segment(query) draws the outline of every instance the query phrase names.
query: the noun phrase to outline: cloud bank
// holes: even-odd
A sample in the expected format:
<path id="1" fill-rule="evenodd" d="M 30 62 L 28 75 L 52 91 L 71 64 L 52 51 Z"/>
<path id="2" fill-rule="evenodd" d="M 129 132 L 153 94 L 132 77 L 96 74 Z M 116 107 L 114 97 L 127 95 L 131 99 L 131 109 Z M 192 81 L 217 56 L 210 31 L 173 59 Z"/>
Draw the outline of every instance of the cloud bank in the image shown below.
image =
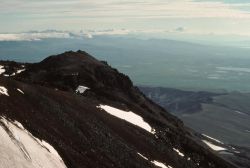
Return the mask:
<path id="1" fill-rule="evenodd" d="M 21 33 L 1 33 L 0 36 L 0 41 L 37 41 L 45 39 L 53 38 L 60 39 L 69 39 L 67 38 L 76 39 L 90 39 L 94 37 L 92 36 L 109 35 L 127 35 L 133 32 L 126 29 L 107 29 L 105 30 L 92 30 L 75 32 L 65 31 L 53 30 L 37 31 L 33 31 Z"/>
<path id="2" fill-rule="evenodd" d="M 0 35 L 0 39 L 4 40 L 17 40 L 21 39 L 32 40 L 38 40 L 46 36 L 52 36 L 58 38 L 71 38 L 72 34 L 68 34 L 68 32 L 49 34 L 43 33 L 41 34 L 37 33 L 32 35 L 24 33 L 23 34 L 7 33 L 6 32 L 22 32 L 32 30 L 42 30 L 51 29 L 77 31 L 83 29 L 85 33 L 88 30 L 101 30 L 88 33 L 84 36 L 90 37 L 96 35 L 130 34 L 138 31 L 146 33 L 157 32 L 174 32 L 194 34 L 231 34 L 242 35 L 249 34 L 250 24 L 250 3 L 245 0 L 235 0 L 233 4 L 225 0 L 101 0 L 45 0 L 41 1 L 37 0 L 0 0 L 0 18 L 3 23 L 0 28 L 0 32 L 6 33 Z"/>
<path id="3" fill-rule="evenodd" d="M 42 1 L 34 0 L 13 0 L 5 1 L 1 0 L 0 14 L 20 14 L 26 17 L 34 18 L 51 17 L 55 18 L 72 17 L 103 18 L 117 18 L 115 17 L 122 18 L 120 17 L 129 18 L 219 18 L 250 18 L 250 12 L 242 9 L 250 8 L 250 3 L 240 3 L 242 1 L 238 0 L 239 3 L 227 3 L 218 1 L 204 1 L 182 0 L 135 0 L 122 0 L 124 1 L 116 0 L 105 0 L 101 1 L 95 0 L 73 0 L 69 1 L 63 0 L 46 0 Z"/>

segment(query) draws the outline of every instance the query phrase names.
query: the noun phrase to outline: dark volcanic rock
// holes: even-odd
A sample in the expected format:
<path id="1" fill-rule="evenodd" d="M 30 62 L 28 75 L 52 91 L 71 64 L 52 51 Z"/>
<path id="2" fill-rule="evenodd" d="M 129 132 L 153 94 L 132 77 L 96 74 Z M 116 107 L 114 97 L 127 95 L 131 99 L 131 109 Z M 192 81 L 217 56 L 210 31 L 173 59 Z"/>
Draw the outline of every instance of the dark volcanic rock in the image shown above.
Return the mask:
<path id="1" fill-rule="evenodd" d="M 236 167 L 229 162 L 221 158 L 211 151 L 204 145 L 192 130 L 184 127 L 182 121 L 168 113 L 162 108 L 148 99 L 135 87 L 127 76 L 110 67 L 107 63 L 99 61 L 83 51 L 76 52 L 67 52 L 57 56 L 51 56 L 39 63 L 26 65 L 26 70 L 18 75 L 11 77 L 0 77 L 0 86 L 6 87 L 10 96 L 0 95 L 0 116 L 5 116 L 10 120 L 16 120 L 20 122 L 35 136 L 52 144 L 62 157 L 68 167 L 73 168 L 91 168 L 104 167 L 108 168 L 113 167 L 129 168 L 134 167 L 143 168 L 156 166 L 150 162 L 155 160 L 176 168 L 231 168 Z M 154 128 L 156 133 L 152 134 L 140 128 L 125 121 L 110 115 L 96 107 L 101 104 L 106 104 L 120 109 L 129 110 L 139 115 Z M 82 94 L 76 94 L 75 91 L 78 86 L 86 86 L 90 89 Z M 183 157 L 173 150 L 178 148 L 185 156 Z M 143 159 L 138 152 L 150 159 L 149 160 Z M 21 95 L 16 89 L 19 88 L 25 93 Z"/>

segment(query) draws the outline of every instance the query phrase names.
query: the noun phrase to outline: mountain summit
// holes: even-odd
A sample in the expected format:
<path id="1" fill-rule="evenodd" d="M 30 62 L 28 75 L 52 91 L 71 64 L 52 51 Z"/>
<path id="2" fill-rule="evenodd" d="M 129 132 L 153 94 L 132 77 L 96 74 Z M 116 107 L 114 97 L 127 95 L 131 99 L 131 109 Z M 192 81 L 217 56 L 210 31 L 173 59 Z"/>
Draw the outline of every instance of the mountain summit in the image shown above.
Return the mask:
<path id="1" fill-rule="evenodd" d="M 199 134 L 184 126 L 182 121 L 172 115 L 143 95 L 127 76 L 119 72 L 103 61 L 99 61 L 84 51 L 70 51 L 59 55 L 49 57 L 38 63 L 26 64 L 4 61 L 0 62 L 0 135 L 1 139 L 0 146 L 0 167 L 36 167 L 43 166 L 47 168 L 51 167 L 88 168 L 129 168 L 133 167 L 146 168 L 235 168 L 233 164 L 214 153 L 206 144 L 202 142 Z"/>

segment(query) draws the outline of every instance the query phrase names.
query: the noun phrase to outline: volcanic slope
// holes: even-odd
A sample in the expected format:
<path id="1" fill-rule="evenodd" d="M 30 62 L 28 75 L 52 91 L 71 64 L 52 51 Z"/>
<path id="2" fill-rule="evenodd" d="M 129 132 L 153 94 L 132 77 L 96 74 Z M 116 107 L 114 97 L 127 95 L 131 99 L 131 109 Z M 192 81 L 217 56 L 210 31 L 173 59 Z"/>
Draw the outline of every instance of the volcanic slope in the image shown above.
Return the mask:
<path id="1" fill-rule="evenodd" d="M 14 138 L 6 128 L 6 121 L 10 125 L 22 125 L 23 132 L 25 132 L 37 142 L 45 142 L 58 152 L 57 158 L 61 157 L 63 161 L 60 161 L 62 167 L 65 165 L 70 168 L 113 168 L 129 168 L 133 167 L 142 168 L 152 167 L 173 168 L 231 168 L 235 167 L 232 163 L 221 158 L 200 140 L 198 134 L 187 128 L 183 125 L 182 121 L 167 112 L 162 108 L 147 98 L 136 88 L 128 77 L 109 66 L 106 62 L 97 60 L 85 52 L 81 51 L 74 52 L 70 51 L 56 56 L 51 56 L 38 63 L 30 64 L 24 64 L 5 61 L 0 62 L 1 67 L 0 88 L 0 115 L 2 119 L 0 123 L 2 137 L 8 135 L 18 149 L 28 149 L 26 139 L 21 136 Z M 29 162 L 35 162 L 29 150 L 21 150 L 28 154 L 19 159 L 25 159 L 29 156 Z M 4 143 L 0 143 L 0 148 L 9 148 Z M 15 161 L 14 156 L 9 155 L 10 162 Z M 20 142 L 22 148 L 19 147 L 16 142 Z M 4 166 L 0 161 L 0 168 Z M 49 152 L 54 151 L 47 148 Z M 0 152 L 1 156 L 5 154 Z"/>

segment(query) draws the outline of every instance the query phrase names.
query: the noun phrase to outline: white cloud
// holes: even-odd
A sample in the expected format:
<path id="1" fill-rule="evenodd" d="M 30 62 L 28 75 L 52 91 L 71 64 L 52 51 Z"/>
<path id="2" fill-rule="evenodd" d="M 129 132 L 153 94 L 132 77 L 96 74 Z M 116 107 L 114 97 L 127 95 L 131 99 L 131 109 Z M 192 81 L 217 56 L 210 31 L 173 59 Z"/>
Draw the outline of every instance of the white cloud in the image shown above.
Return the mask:
<path id="1" fill-rule="evenodd" d="M 51 38 L 92 38 L 92 36 L 91 34 L 79 33 L 74 33 L 67 31 L 60 31 L 52 30 L 49 30 L 45 31 L 34 31 L 23 33 L 4 33 L 0 34 L 0 41 L 34 41 Z"/>
<path id="2" fill-rule="evenodd" d="M 68 13 L 74 16 L 99 17 L 114 17 L 137 18 L 170 18 L 250 18 L 250 13 L 245 11 L 240 10 L 239 7 L 243 7 L 250 6 L 250 3 L 244 4 L 239 3 L 235 4 L 228 4 L 221 2 L 196 2 L 189 0 L 174 0 L 176 1 L 168 0 L 154 0 L 156 1 L 148 0 L 143 1 L 123 1 L 123 4 L 119 1 L 113 1 L 111 2 L 107 1 L 97 2 L 79 3 L 83 6 L 88 5 L 92 6 L 86 12 L 79 10 L 80 11 L 75 10 Z"/>
<path id="3" fill-rule="evenodd" d="M 39 31 L 33 31 L 21 33 L 4 33 L 0 34 L 0 41 L 34 41 L 51 38 L 57 38 L 61 39 L 70 38 L 78 38 L 76 39 L 83 38 L 93 38 L 94 36 L 107 35 L 111 36 L 114 35 L 126 35 L 134 33 L 145 33 L 145 31 L 139 30 L 118 29 L 117 29 L 106 29 L 102 30 L 87 30 L 78 32 L 64 31 L 53 30 Z"/>
<path id="4" fill-rule="evenodd" d="M 51 28 L 61 30 L 79 30 L 83 28 L 90 29 L 99 29 L 112 28 L 115 30 L 105 31 L 101 30 L 84 34 L 90 38 L 96 35 L 124 35 L 132 33 L 159 33 L 168 32 L 172 33 L 207 34 L 211 33 L 216 34 L 229 34 L 244 35 L 249 34 L 250 22 L 250 3 L 228 3 L 213 1 L 175 0 L 104 0 L 100 1 L 96 0 L 45 0 L 41 1 L 35 0 L 10 0 L 6 1 L 0 0 L 0 18 L 5 24 L 1 25 L 0 32 L 9 32 L 26 31 L 30 29 L 34 29 L 41 30 Z M 41 36 L 46 36 L 45 34 L 40 35 L 36 34 L 31 37 L 28 35 L 5 34 L 0 36 L 0 39 L 11 39 L 15 40 L 24 39 L 30 40 L 41 39 Z M 52 34 L 53 37 L 63 36 L 64 39 L 68 34 Z"/>
<path id="5" fill-rule="evenodd" d="M 92 30 L 91 33 L 92 37 L 94 35 L 125 35 L 129 34 L 133 32 L 132 30 L 124 29 L 108 29 L 104 30 Z M 89 32 L 88 34 L 90 34 Z"/>
<path id="6" fill-rule="evenodd" d="M 85 10 L 74 10 L 67 13 L 72 16 L 97 17 L 105 18 L 106 17 L 117 17 L 124 18 L 145 19 L 168 18 L 241 18 L 246 19 L 250 18 L 250 13 L 246 11 L 240 10 L 239 7 L 243 7 L 250 6 L 250 3 L 246 3 L 242 4 L 241 3 L 235 4 L 228 4 L 221 2 L 197 2 L 189 0 L 178 0 L 174 1 L 170 0 L 154 0 L 156 1 L 148 0 L 139 2 L 131 1 L 127 1 L 122 3 L 119 1 L 115 1 L 111 2 L 107 1 L 97 2 L 84 2 L 80 3 L 79 9 L 81 9 L 81 6 L 89 5 L 91 7 Z"/>
<path id="7" fill-rule="evenodd" d="M 68 1 L 64 0 L 60 1 L 56 0 L 47 1 L 27 0 L 10 0 L 1 2 L 0 13 L 23 13 L 33 15 L 37 17 L 49 16 L 60 17 L 68 16 L 73 17 L 110 17 L 147 18 L 250 18 L 250 13 L 246 11 L 240 10 L 241 7 L 250 7 L 250 3 L 237 3 L 229 4 L 221 2 L 209 1 L 201 2 L 189 0 L 153 0 L 155 1 L 149 0 L 138 1 L 126 0 L 121 1 L 119 0 L 105 0 L 101 1 L 93 0 L 76 0 Z"/>

